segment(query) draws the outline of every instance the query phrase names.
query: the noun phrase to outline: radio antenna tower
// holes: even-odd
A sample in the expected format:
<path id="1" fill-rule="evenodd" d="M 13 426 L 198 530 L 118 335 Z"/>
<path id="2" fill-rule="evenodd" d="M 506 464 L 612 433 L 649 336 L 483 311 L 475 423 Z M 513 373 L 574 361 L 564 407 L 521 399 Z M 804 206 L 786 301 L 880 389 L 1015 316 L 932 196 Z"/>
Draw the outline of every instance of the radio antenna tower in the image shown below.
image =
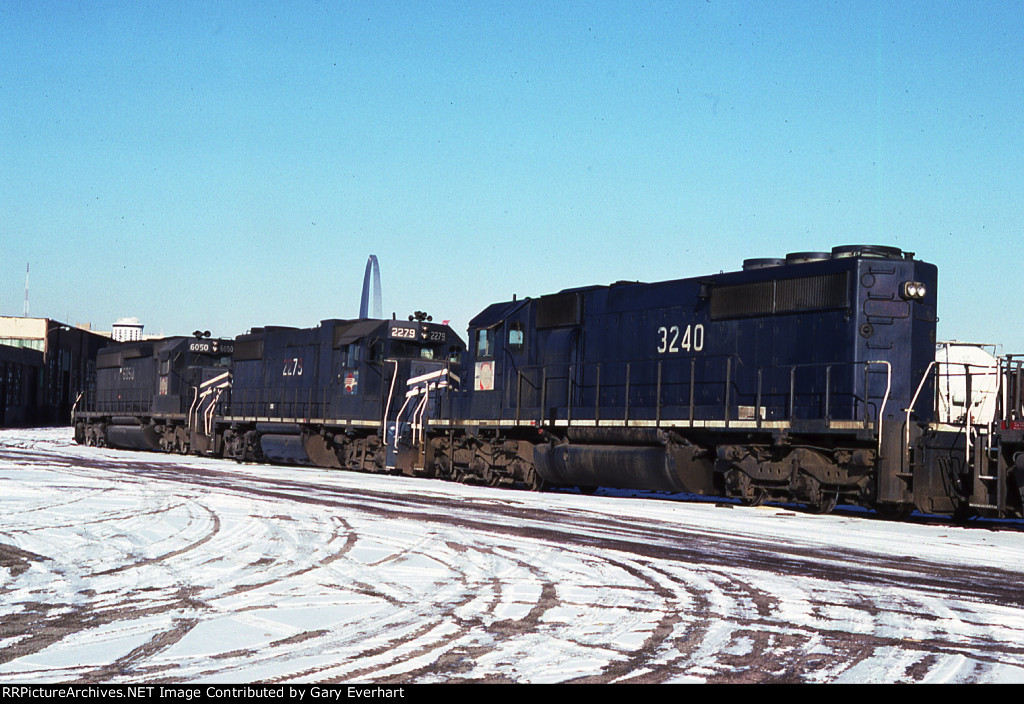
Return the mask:
<path id="1" fill-rule="evenodd" d="M 369 301 L 371 274 L 373 281 L 373 306 L 372 317 L 377 319 L 381 318 L 382 303 L 380 277 L 377 257 L 371 254 L 368 259 L 365 271 L 360 305 L 359 316 L 360 319 L 371 317 L 369 314 Z"/>
<path id="2" fill-rule="evenodd" d="M 30 263 L 26 263 L 25 293 L 23 318 L 29 317 L 29 267 Z"/>

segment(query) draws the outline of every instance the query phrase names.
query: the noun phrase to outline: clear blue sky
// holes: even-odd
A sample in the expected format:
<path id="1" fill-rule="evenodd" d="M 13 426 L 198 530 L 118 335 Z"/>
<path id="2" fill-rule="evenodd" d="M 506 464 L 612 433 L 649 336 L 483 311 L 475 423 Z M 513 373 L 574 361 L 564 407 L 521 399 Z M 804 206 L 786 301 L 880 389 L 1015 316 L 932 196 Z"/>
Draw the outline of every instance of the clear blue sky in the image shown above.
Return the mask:
<path id="1" fill-rule="evenodd" d="M 860 242 L 896 245 L 940 266 L 940 337 L 1002 342 L 1008 351 L 1023 352 L 1021 234 L 1024 186 L 1024 7 L 1018 2 L 795 1 L 539 2 L 93 2 L 0 0 L 0 314 L 22 314 L 25 264 L 31 262 L 31 314 L 108 327 L 119 316 L 138 316 L 148 332 L 187 333 L 198 327 L 229 336 L 263 324 L 315 325 L 322 318 L 356 316 L 366 257 L 380 257 L 385 314 L 423 309 L 463 331 L 470 318 L 490 302 L 624 279 L 653 281 L 738 269 L 744 259 Z"/>

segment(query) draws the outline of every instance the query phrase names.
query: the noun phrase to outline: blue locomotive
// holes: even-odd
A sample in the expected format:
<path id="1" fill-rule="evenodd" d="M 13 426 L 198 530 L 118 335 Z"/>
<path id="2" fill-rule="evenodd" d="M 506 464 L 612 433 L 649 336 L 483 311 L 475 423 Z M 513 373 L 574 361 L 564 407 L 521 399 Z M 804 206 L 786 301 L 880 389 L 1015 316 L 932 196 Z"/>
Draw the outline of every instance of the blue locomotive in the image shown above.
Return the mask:
<path id="1" fill-rule="evenodd" d="M 423 423 L 448 385 L 452 364 L 466 351 L 463 341 L 449 326 L 433 323 L 423 314 L 409 321 L 367 319 L 322 321 L 318 327 L 307 329 L 272 327 L 255 329 L 235 340 L 231 401 L 223 406 L 216 422 L 222 455 L 241 460 L 261 460 L 378 472 L 401 466 L 413 470 L 407 449 L 412 432 L 423 434 Z M 434 390 L 434 402 L 427 399 Z"/>
<path id="2" fill-rule="evenodd" d="M 856 246 L 746 262 L 742 271 L 651 284 L 627 282 L 569 290 L 543 297 L 493 304 L 469 323 L 468 388 L 453 401 L 454 425 L 466 430 L 446 441 L 457 472 L 481 467 L 490 482 L 620 487 L 737 496 L 753 504 L 769 499 L 797 500 L 824 512 L 840 501 L 898 507 L 912 502 L 913 492 L 899 461 L 906 409 L 913 405 L 913 425 L 930 420 L 931 387 L 917 388 L 934 357 L 936 313 L 936 268 L 892 247 Z"/>
<path id="3" fill-rule="evenodd" d="M 733 497 L 752 505 L 771 500 L 801 503 L 823 513 L 842 503 L 857 504 L 897 517 L 916 509 L 939 514 L 1021 516 L 1024 479 L 1024 365 L 1018 357 L 1000 360 L 990 418 L 967 412 L 959 416 L 935 411 L 952 375 L 961 375 L 959 408 L 973 409 L 971 365 L 936 361 L 936 267 L 894 247 L 846 245 L 827 252 L 799 252 L 780 259 L 748 259 L 740 271 L 655 283 L 621 282 L 496 303 L 472 318 L 467 345 L 448 327 L 427 320 L 325 320 L 315 329 L 264 327 L 234 340 L 231 389 L 204 410 L 204 434 L 193 433 L 194 420 L 172 427 L 149 411 L 94 418 L 81 414 L 79 438 L 126 446 L 198 451 L 241 460 L 259 460 L 407 474 L 507 486 L 617 487 Z M 109 358 L 112 387 L 122 384 L 130 357 Z"/>
<path id="4" fill-rule="evenodd" d="M 188 452 L 210 452 L 215 446 L 213 420 L 220 401 L 230 390 L 232 340 L 173 337 L 159 340 L 121 343 L 107 347 L 97 353 L 95 386 L 81 398 L 74 412 L 75 438 L 81 444 L 150 450 Z"/>

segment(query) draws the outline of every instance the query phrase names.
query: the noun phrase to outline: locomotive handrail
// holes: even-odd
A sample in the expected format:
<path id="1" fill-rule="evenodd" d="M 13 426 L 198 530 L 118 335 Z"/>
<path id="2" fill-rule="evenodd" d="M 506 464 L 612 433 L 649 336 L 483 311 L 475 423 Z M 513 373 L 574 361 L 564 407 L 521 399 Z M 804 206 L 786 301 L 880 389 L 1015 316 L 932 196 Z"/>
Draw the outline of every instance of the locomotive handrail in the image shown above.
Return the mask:
<path id="1" fill-rule="evenodd" d="M 1000 420 L 1006 422 L 1024 420 L 1024 355 L 1014 354 L 1008 354 L 999 357 L 999 382 L 1000 390 L 998 396 L 1001 408 Z"/>
<path id="2" fill-rule="evenodd" d="M 306 398 L 300 399 L 301 390 L 278 386 L 270 388 L 254 388 L 233 389 L 231 399 L 226 403 L 227 415 L 244 417 L 249 416 L 260 418 L 285 418 L 300 417 L 306 419 L 326 419 L 331 409 L 332 391 L 337 392 L 331 387 L 325 387 L 316 392 L 312 389 L 306 389 Z M 378 418 L 383 406 L 383 397 L 377 393 L 367 393 L 359 396 L 363 404 L 377 403 L 377 410 L 367 413 Z M 319 394 L 314 399 L 314 393 Z"/>
<path id="3" fill-rule="evenodd" d="M 885 407 L 887 403 L 891 389 L 892 375 L 892 367 L 891 362 L 884 360 L 865 361 L 865 370 L 867 365 L 876 364 L 880 364 L 885 365 L 887 377 L 886 390 L 877 413 L 878 457 L 882 456 L 883 423 Z M 868 400 L 868 396 L 866 391 L 865 396 L 865 404 Z M 865 386 L 867 386 L 867 374 L 865 374 Z M 865 419 L 868 417 L 865 411 Z"/>
<path id="4" fill-rule="evenodd" d="M 412 386 L 414 390 L 424 395 L 413 415 L 413 428 L 419 432 L 418 444 L 424 443 L 426 438 L 426 414 L 429 409 L 430 395 L 431 390 L 447 388 L 451 376 L 447 361 L 444 366 L 436 370 L 421 375 L 408 380 L 407 385 Z"/>
<path id="5" fill-rule="evenodd" d="M 905 410 L 903 464 L 905 469 L 909 463 L 911 415 L 926 382 L 931 376 L 935 377 L 936 385 L 935 412 L 939 411 L 938 401 L 940 390 L 939 380 L 961 375 L 950 373 L 949 369 L 963 368 L 964 386 L 964 413 L 961 421 L 950 424 L 964 432 L 964 441 L 965 461 L 971 465 L 973 456 L 971 433 L 974 428 L 987 427 L 988 443 L 992 442 L 992 422 L 976 424 L 972 422 L 974 401 L 973 378 L 972 368 L 987 370 L 994 369 L 988 365 L 962 361 L 934 360 L 929 363 L 908 406 Z M 1002 387 L 1002 371 L 997 369 L 991 373 L 998 374 L 997 384 Z M 997 387 L 996 398 L 1000 397 L 1000 389 Z M 942 368 L 948 369 L 943 373 Z"/>
<path id="6" fill-rule="evenodd" d="M 881 360 L 801 363 L 760 367 L 748 376 L 737 373 L 744 363 L 735 353 L 674 359 L 671 374 L 664 358 L 641 361 L 648 371 L 636 372 L 637 360 L 612 363 L 595 361 L 562 366 L 547 364 L 519 366 L 497 387 L 502 390 L 495 408 L 496 420 L 516 423 L 619 424 L 649 423 L 659 428 L 664 422 L 690 422 L 693 427 L 710 419 L 731 427 L 740 419 L 762 429 L 771 418 L 793 422 L 799 418 L 832 422 L 838 407 L 845 410 L 840 417 L 862 423 L 866 430 L 879 421 L 886 406 L 893 384 L 891 363 Z M 872 366 L 885 366 L 886 384 L 881 397 L 871 391 Z M 812 391 L 805 391 L 806 383 L 798 381 L 802 371 L 819 369 L 822 377 Z M 850 382 L 863 376 L 864 388 L 859 392 L 850 387 Z M 789 378 L 788 389 L 779 394 L 779 378 Z M 562 403 L 555 407 L 547 407 L 553 391 Z M 740 415 L 736 416 L 731 404 L 740 403 Z M 649 409 L 650 415 L 637 414 L 635 408 Z M 836 387 L 836 378 L 847 379 L 841 387 Z M 774 379 L 770 392 L 766 389 L 768 379 Z M 874 429 L 880 434 L 884 422 Z M 705 415 L 715 405 L 718 411 Z M 752 410 L 743 403 L 755 403 Z M 864 372 L 851 376 L 857 368 Z M 840 375 L 838 369 L 850 370 Z"/>
<path id="7" fill-rule="evenodd" d="M 906 413 L 905 420 L 904 455 L 906 459 L 904 463 L 904 469 L 909 459 L 908 455 L 910 444 L 910 416 L 917 402 L 919 396 L 929 376 L 931 371 L 939 363 L 935 360 L 932 360 L 924 372 L 915 392 L 912 397 L 908 407 L 904 409 Z"/>
<path id="8" fill-rule="evenodd" d="M 398 440 L 400 419 L 411 398 L 412 398 L 416 395 L 416 391 L 411 391 L 406 394 L 405 400 L 396 415 L 396 419 L 394 425 L 394 448 L 398 450 Z M 386 425 L 385 427 L 385 442 L 386 440 Z"/>
<path id="9" fill-rule="evenodd" d="M 393 363 L 394 368 L 386 404 L 382 421 L 382 427 L 384 430 L 385 440 L 386 442 L 386 428 L 395 386 L 398 374 L 398 362 L 397 358 L 392 360 L 385 360 Z M 397 421 L 396 423 L 396 435 L 397 433 Z"/>
<path id="10" fill-rule="evenodd" d="M 865 366 L 882 362 L 870 362 L 847 361 L 843 362 L 817 362 L 779 365 L 775 367 L 758 367 L 758 385 L 756 399 L 757 405 L 760 409 L 761 401 L 761 383 L 765 369 L 778 369 L 789 368 L 790 386 L 787 404 L 788 408 L 788 416 L 790 420 L 795 420 L 795 399 L 796 395 L 795 380 L 797 371 L 801 369 L 824 368 L 825 374 L 825 387 L 822 393 L 824 407 L 823 414 L 823 420 L 830 420 L 832 409 L 832 378 L 833 368 L 840 366 L 847 366 L 852 367 L 861 365 Z M 851 393 L 852 398 L 863 402 L 865 406 L 864 421 L 868 421 L 870 417 L 866 410 L 870 399 L 869 395 L 866 391 L 863 398 Z"/>
<path id="11" fill-rule="evenodd" d="M 414 434 L 418 432 L 418 444 L 422 444 L 425 440 L 425 426 L 424 419 L 428 406 L 431 388 L 433 388 L 433 384 L 427 383 L 423 386 L 422 397 L 413 412 L 412 421 Z"/>
<path id="12" fill-rule="evenodd" d="M 572 423 L 573 411 L 584 408 L 578 399 L 574 404 L 575 392 L 580 389 L 592 389 L 594 393 L 594 422 L 601 421 L 601 368 L 609 363 L 596 361 L 568 364 L 565 376 L 547 377 L 547 370 L 552 365 L 532 365 L 516 369 L 525 378 L 524 370 L 541 370 L 544 377 L 540 388 L 542 399 L 537 422 L 544 422 L 548 382 L 564 381 L 566 388 L 565 409 L 567 422 Z M 695 357 L 690 357 L 690 377 L 684 382 L 675 382 L 688 387 L 688 419 L 692 422 L 695 416 L 696 403 L 695 390 L 697 385 L 724 383 L 723 397 L 726 407 L 731 393 L 733 360 L 743 365 L 742 359 L 735 353 Z M 724 378 L 719 380 L 698 381 L 694 368 L 698 359 L 705 361 L 725 360 Z M 664 405 L 663 364 L 665 359 L 647 360 L 656 364 L 657 374 L 654 397 L 655 423 L 660 425 Z M 630 420 L 630 391 L 632 387 L 632 362 L 622 362 L 625 373 L 624 382 L 609 385 L 613 388 L 622 386 L 625 391 L 622 406 L 621 420 L 626 421 Z M 515 417 L 518 422 L 522 415 L 522 384 L 517 384 Z M 583 375 L 589 366 L 595 369 L 594 384 L 586 384 L 577 372 L 583 369 Z M 527 383 L 536 390 L 536 385 L 527 378 Z M 503 417 L 501 405 L 499 409 L 499 418 Z M 729 419 L 727 410 L 723 418 Z"/>
<path id="13" fill-rule="evenodd" d="M 761 409 L 763 390 L 763 374 L 765 370 L 788 368 L 790 384 L 787 399 L 787 416 L 790 421 L 796 420 L 796 375 L 799 370 L 804 369 L 823 368 L 825 373 L 825 386 L 821 393 L 823 406 L 822 419 L 828 421 L 832 419 L 833 392 L 832 383 L 833 369 L 837 367 L 852 367 L 863 366 L 866 372 L 869 364 L 887 364 L 887 386 L 882 405 L 883 409 L 891 388 L 891 366 L 889 362 L 879 360 L 875 361 L 816 362 L 779 365 L 772 367 L 759 367 L 757 371 L 757 386 L 755 394 L 755 417 L 759 428 L 762 420 Z M 847 392 L 854 401 L 860 401 L 864 406 L 863 419 L 866 428 L 870 421 L 869 405 L 871 396 L 867 388 L 868 379 L 865 373 L 865 388 L 863 397 L 855 393 Z"/>
<path id="14" fill-rule="evenodd" d="M 192 418 L 198 402 L 199 398 L 199 390 L 198 386 L 192 388 L 193 394 L 193 399 L 190 406 L 187 417 L 187 424 L 189 429 L 193 429 Z"/>
<path id="15" fill-rule="evenodd" d="M 716 419 L 730 426 L 738 419 L 753 421 L 760 429 L 769 418 L 764 412 L 766 378 L 770 372 L 777 380 L 783 373 L 790 379 L 784 400 L 774 391 L 770 392 L 777 400 L 770 407 L 780 408 L 789 422 L 798 419 L 801 394 L 797 381 L 802 370 L 820 369 L 825 381 L 814 390 L 817 409 L 813 418 L 829 421 L 833 418 L 839 397 L 849 398 L 848 417 L 869 427 L 886 405 L 893 384 L 891 364 L 883 361 L 858 361 L 802 363 L 758 368 L 746 387 L 738 385 L 742 378 L 737 371 L 744 363 L 736 354 L 724 354 L 677 360 L 688 368 L 688 375 L 675 373 L 669 382 L 664 359 L 644 361 L 650 370 L 639 375 L 653 383 L 635 384 L 635 360 L 616 363 L 590 362 L 568 365 L 549 375 L 554 365 L 519 366 L 505 384 L 497 419 L 543 423 L 558 419 L 571 424 L 578 419 L 579 412 L 591 409 L 583 418 L 598 423 L 636 421 L 634 392 L 639 389 L 651 389 L 650 400 L 640 404 L 649 408 L 656 426 L 668 419 L 698 420 L 698 411 L 706 405 L 715 386 L 719 385 Z M 870 373 L 865 375 L 863 395 L 850 389 L 836 391 L 837 368 L 870 370 L 873 365 L 886 365 L 886 389 L 878 404 L 869 389 Z M 732 402 L 745 395 L 756 404 L 750 416 L 734 416 Z M 554 386 L 559 387 L 564 405 L 548 410 L 547 401 Z M 671 403 L 667 394 L 672 387 L 679 388 L 683 395 L 678 404 Z M 620 397 L 616 402 L 607 402 L 606 390 Z M 698 364 L 715 372 L 700 374 Z M 606 369 L 620 370 L 607 375 L 613 382 L 606 382 Z M 586 394 L 586 403 L 577 395 L 581 390 Z"/>

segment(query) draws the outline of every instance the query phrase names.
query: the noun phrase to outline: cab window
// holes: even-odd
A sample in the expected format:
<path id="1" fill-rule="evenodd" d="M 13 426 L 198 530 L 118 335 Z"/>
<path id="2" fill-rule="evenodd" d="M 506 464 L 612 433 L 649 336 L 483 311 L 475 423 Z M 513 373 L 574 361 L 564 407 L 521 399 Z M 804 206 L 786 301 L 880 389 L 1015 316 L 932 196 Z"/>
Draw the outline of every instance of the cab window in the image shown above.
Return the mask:
<path id="1" fill-rule="evenodd" d="M 482 329 L 478 330 L 477 351 L 477 357 L 492 357 L 494 353 L 494 333 L 493 329 Z"/>
<path id="2" fill-rule="evenodd" d="M 518 354 L 522 353 L 524 346 L 524 335 L 523 324 L 518 321 L 513 321 L 509 328 L 508 341 L 509 347 L 512 353 Z"/>
<path id="3" fill-rule="evenodd" d="M 347 367 L 356 367 L 361 358 L 360 352 L 362 346 L 356 343 L 351 344 L 347 345 L 344 357 L 344 365 Z"/>

